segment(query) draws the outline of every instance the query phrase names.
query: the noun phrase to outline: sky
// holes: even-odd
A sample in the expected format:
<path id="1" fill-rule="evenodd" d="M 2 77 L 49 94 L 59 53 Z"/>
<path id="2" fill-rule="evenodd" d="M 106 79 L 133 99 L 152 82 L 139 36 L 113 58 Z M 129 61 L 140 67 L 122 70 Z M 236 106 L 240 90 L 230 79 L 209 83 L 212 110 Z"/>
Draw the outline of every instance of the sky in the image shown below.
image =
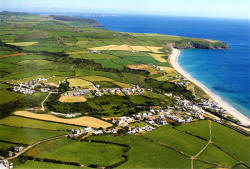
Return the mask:
<path id="1" fill-rule="evenodd" d="M 94 13 L 101 13 L 124 14 L 135 14 L 158 15 L 167 15 L 186 16 L 209 17 L 234 18 L 250 19 L 250 0 L 0 0 L 0 10 L 18 11 L 27 12 L 71 12 Z"/>

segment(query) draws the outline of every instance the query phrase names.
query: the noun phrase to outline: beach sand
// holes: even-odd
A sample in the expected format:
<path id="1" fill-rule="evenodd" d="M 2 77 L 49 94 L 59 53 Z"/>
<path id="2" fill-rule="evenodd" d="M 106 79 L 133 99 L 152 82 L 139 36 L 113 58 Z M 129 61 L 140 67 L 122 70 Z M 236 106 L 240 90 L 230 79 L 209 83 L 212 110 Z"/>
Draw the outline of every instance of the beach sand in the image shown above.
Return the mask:
<path id="1" fill-rule="evenodd" d="M 172 66 L 181 74 L 190 81 L 197 85 L 198 86 L 202 89 L 216 102 L 218 102 L 219 106 L 226 110 L 228 113 L 240 121 L 242 125 L 249 126 L 250 126 L 250 122 L 249 118 L 248 118 L 242 114 L 225 101 L 219 96 L 214 93 L 210 90 L 204 85 L 200 82 L 195 79 L 191 76 L 179 66 L 178 62 L 178 58 L 180 54 L 180 50 L 178 49 L 173 48 L 172 53 L 169 58 L 169 61 Z"/>

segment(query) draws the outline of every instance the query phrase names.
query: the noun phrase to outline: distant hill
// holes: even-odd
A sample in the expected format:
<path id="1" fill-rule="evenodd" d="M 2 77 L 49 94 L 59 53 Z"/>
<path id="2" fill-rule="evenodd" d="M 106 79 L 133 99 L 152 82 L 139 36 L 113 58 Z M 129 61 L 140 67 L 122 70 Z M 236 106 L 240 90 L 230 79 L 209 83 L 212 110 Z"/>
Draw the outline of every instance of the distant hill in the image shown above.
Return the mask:
<path id="1" fill-rule="evenodd" d="M 33 14 L 21 12 L 13 12 L 7 11 L 4 11 L 0 12 L 0 20 L 4 20 L 3 21 L 7 19 L 8 21 L 13 20 L 20 20 L 29 18 L 30 20 L 32 16 L 34 20 L 36 18 L 37 21 L 46 21 L 47 18 L 47 21 L 51 21 L 60 22 L 60 24 L 64 24 L 73 26 L 78 27 L 102 27 L 102 25 L 95 20 L 93 19 L 84 18 L 68 16 L 58 15 L 51 15 L 48 17 L 42 16 L 37 14 Z"/>
<path id="2" fill-rule="evenodd" d="M 72 22 L 70 21 L 76 22 L 80 22 L 93 27 L 101 27 L 103 26 L 96 21 L 97 20 L 84 18 L 76 17 L 69 16 L 59 15 L 51 15 L 49 16 L 56 20 L 65 21 Z"/>

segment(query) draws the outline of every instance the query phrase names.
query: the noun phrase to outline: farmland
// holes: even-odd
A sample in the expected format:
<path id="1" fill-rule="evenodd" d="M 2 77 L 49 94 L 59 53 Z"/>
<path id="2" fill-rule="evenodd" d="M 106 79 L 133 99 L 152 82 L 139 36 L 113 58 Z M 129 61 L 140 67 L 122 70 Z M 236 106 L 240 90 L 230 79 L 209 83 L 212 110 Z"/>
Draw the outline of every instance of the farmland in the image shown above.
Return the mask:
<path id="1" fill-rule="evenodd" d="M 82 88 L 87 88 L 93 85 L 92 83 L 85 80 L 74 78 L 75 79 L 70 79 L 66 80 L 70 83 L 69 86 L 72 87 L 77 87 L 78 86 Z"/>
<path id="2" fill-rule="evenodd" d="M 105 128 L 110 126 L 112 125 L 108 123 L 92 117 L 86 117 L 88 116 L 82 117 L 81 117 L 74 119 L 67 119 L 59 118 L 55 116 L 47 114 L 38 114 L 30 112 L 24 111 L 18 111 L 13 114 L 20 116 L 25 117 L 47 121 L 56 122 L 64 124 L 68 124 L 80 126 L 84 126 L 97 127 L 95 128 L 101 127 Z"/>
<path id="3" fill-rule="evenodd" d="M 86 98 L 82 97 L 72 96 L 61 96 L 59 99 L 60 102 L 67 103 L 84 102 L 86 102 Z"/>
<path id="4" fill-rule="evenodd" d="M 64 134 L 66 133 L 62 131 L 52 131 L 41 129 L 37 129 L 23 128 L 8 126 L 0 126 L 0 140 L 7 141 L 15 143 L 30 144 L 31 144 L 40 140 L 51 137 Z"/>
<path id="5" fill-rule="evenodd" d="M 1 119 L 0 122 L 1 125 L 6 125 L 16 127 L 33 128 L 37 128 L 51 130 L 60 130 L 73 129 L 78 127 L 74 126 L 63 124 L 48 122 L 32 119 L 16 116 L 8 116 L 8 117 Z"/>
<path id="6" fill-rule="evenodd" d="M 92 26 L 100 26 L 95 20 L 63 16 L 46 16 L 20 13 L 0 12 L 0 48 L 0 96 L 0 130 L 0 154 L 7 158 L 12 158 L 15 168 L 78 168 L 82 167 L 133 168 L 230 168 L 239 163 L 242 168 L 249 166 L 249 137 L 218 123 L 207 120 L 205 116 L 199 120 L 190 109 L 184 109 L 179 102 L 184 100 L 195 105 L 200 101 L 193 94 L 190 85 L 186 85 L 187 81 L 172 68 L 168 62 L 168 57 L 171 52 L 170 44 L 174 47 L 183 49 L 192 47 L 210 49 L 227 48 L 226 43 L 199 39 L 155 34 L 140 34 L 115 32 Z M 128 134 L 129 127 L 110 123 L 112 118 L 118 120 L 125 116 L 130 118 L 156 110 L 150 118 L 161 121 L 164 114 L 157 114 L 156 111 L 168 113 L 179 118 L 193 117 L 192 122 L 182 124 L 166 118 L 168 124 L 155 126 L 150 124 L 147 118 L 137 119 L 131 124 L 132 128 L 138 128 L 148 126 L 153 127 L 153 131 L 134 134 Z M 19 144 L 27 148 L 16 157 L 8 157 L 8 150 Z M 80 135 L 76 135 L 81 129 L 93 131 Z M 126 90 L 134 91 L 127 95 Z M 94 131 L 103 133 L 95 135 Z M 117 90 L 121 92 L 109 92 L 109 91 Z M 100 93 L 106 88 L 107 92 Z M 139 89 L 143 92 L 134 92 Z M 203 96 L 201 90 L 199 95 Z"/>
<path id="7" fill-rule="evenodd" d="M 71 140 L 66 138 L 62 138 L 57 140 L 48 142 L 43 145 L 38 146 L 34 149 L 29 151 L 24 155 L 31 156 L 32 156 L 40 158 L 46 158 L 59 160 L 64 161 L 70 161 L 80 163 L 85 165 L 86 166 L 93 164 L 100 166 L 108 166 L 115 163 L 120 161 L 122 158 L 122 147 L 118 146 L 99 143 L 79 142 Z M 61 153 L 65 154 L 62 156 L 58 156 L 58 154 L 63 154 Z M 79 151 L 79 150 L 83 150 L 84 151 Z"/>

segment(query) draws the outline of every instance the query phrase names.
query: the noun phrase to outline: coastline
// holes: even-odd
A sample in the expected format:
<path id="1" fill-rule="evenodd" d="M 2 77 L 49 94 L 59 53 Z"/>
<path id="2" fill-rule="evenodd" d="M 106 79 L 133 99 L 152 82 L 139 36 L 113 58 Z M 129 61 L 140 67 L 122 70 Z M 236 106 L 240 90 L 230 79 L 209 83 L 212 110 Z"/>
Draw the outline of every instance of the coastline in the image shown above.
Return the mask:
<path id="1" fill-rule="evenodd" d="M 181 74 L 187 79 L 192 82 L 203 90 L 216 102 L 218 102 L 219 106 L 226 110 L 228 113 L 240 121 L 242 125 L 249 126 L 250 126 L 250 122 L 249 118 L 248 118 L 242 114 L 225 101 L 219 96 L 214 93 L 204 85 L 202 83 L 195 79 L 185 71 L 182 69 L 178 63 L 178 58 L 181 52 L 179 49 L 173 48 L 172 49 L 172 53 L 169 58 L 169 61 L 170 63 L 177 72 Z"/>

